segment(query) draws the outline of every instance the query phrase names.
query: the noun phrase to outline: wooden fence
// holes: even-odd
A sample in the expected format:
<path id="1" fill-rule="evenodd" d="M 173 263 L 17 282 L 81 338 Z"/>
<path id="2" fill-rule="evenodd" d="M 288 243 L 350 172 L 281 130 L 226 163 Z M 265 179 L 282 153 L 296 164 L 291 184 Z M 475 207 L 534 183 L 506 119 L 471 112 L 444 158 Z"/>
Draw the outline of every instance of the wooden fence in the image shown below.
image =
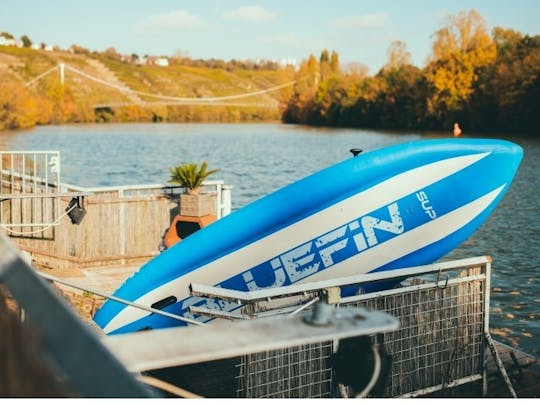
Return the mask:
<path id="1" fill-rule="evenodd" d="M 59 204 L 63 213 L 53 226 L 38 226 L 2 227 L 21 249 L 30 253 L 36 265 L 56 269 L 134 263 L 145 261 L 159 253 L 161 241 L 173 218 L 178 212 L 178 196 L 183 190 L 182 188 L 162 185 L 111 187 L 96 189 L 84 189 L 64 184 L 59 197 L 31 197 L 32 201 L 27 198 L 13 198 L 7 203 L 2 204 L 2 217 L 15 219 L 15 223 L 26 223 L 36 222 L 36 215 L 52 211 L 55 205 Z M 206 190 L 216 196 L 218 218 L 230 212 L 230 190 L 219 181 L 205 183 Z M 86 213 L 79 224 L 73 224 L 66 212 L 71 199 L 69 195 L 79 193 L 83 196 L 83 202 Z"/>

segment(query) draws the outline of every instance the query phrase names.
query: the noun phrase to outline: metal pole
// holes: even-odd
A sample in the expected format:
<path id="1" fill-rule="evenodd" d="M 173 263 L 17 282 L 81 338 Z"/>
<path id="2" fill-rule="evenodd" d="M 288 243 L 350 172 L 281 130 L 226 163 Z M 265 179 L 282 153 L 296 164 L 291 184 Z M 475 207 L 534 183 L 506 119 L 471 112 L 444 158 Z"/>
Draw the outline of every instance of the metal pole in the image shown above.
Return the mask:
<path id="1" fill-rule="evenodd" d="M 62 87 L 64 86 L 65 74 L 65 65 L 64 63 L 60 63 L 59 65 L 60 75 L 60 82 Z"/>
<path id="2" fill-rule="evenodd" d="M 514 389 L 509 377 L 497 351 L 493 340 L 490 334 L 486 334 L 485 338 L 486 338 L 488 344 L 495 361 L 498 369 L 507 387 L 510 394 L 513 398 L 517 398 L 517 395 Z"/>
<path id="3" fill-rule="evenodd" d="M 222 185 L 222 200 L 221 217 L 223 217 L 231 213 L 232 202 L 231 196 L 232 192 L 231 191 L 233 187 L 228 185 Z"/>

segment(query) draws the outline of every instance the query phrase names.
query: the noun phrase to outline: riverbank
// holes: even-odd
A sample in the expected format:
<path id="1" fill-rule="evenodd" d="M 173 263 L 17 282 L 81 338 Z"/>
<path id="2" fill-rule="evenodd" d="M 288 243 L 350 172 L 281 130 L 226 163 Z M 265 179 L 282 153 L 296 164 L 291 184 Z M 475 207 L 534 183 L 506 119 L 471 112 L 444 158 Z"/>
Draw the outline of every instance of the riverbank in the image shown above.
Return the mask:
<path id="1" fill-rule="evenodd" d="M 173 59 L 167 67 L 154 64 L 138 64 L 133 61 L 122 61 L 118 55 L 94 53 L 81 49 L 72 52 L 59 50 L 49 51 L 11 46 L 0 46 L 0 78 L 2 85 L 0 92 L 0 103 L 2 110 L 0 121 L 0 130 L 30 128 L 36 125 L 72 123 L 121 122 L 265 122 L 281 120 L 279 105 L 289 96 L 294 70 L 269 63 L 258 65 L 213 61 L 206 64 L 193 65 Z"/>

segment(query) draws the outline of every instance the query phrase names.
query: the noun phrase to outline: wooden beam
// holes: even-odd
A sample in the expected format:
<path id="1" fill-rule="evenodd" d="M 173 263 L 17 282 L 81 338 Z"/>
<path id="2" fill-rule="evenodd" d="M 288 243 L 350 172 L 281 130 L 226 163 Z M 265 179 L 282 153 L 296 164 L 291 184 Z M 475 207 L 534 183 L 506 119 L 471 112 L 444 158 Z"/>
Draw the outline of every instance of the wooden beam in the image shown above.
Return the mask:
<path id="1" fill-rule="evenodd" d="M 204 328 L 195 326 L 161 329 L 109 336 L 103 339 L 104 344 L 125 366 L 130 371 L 135 372 L 229 358 L 253 353 L 358 336 L 389 332 L 398 329 L 399 321 L 387 313 L 349 307 L 335 309 L 327 325 L 316 325 L 300 316 L 291 317 L 281 316 L 236 322 L 224 321 L 216 321 Z"/>

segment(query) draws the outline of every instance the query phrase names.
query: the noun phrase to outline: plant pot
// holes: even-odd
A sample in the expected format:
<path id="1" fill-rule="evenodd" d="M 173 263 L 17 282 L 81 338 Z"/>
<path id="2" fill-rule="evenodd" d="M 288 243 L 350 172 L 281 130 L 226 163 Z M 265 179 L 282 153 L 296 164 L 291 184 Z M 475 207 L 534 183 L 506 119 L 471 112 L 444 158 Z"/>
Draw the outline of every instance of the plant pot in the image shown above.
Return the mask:
<path id="1" fill-rule="evenodd" d="M 216 215 L 216 196 L 213 194 L 180 194 L 179 207 L 180 215 L 189 216 L 199 217 L 207 215 Z"/>

